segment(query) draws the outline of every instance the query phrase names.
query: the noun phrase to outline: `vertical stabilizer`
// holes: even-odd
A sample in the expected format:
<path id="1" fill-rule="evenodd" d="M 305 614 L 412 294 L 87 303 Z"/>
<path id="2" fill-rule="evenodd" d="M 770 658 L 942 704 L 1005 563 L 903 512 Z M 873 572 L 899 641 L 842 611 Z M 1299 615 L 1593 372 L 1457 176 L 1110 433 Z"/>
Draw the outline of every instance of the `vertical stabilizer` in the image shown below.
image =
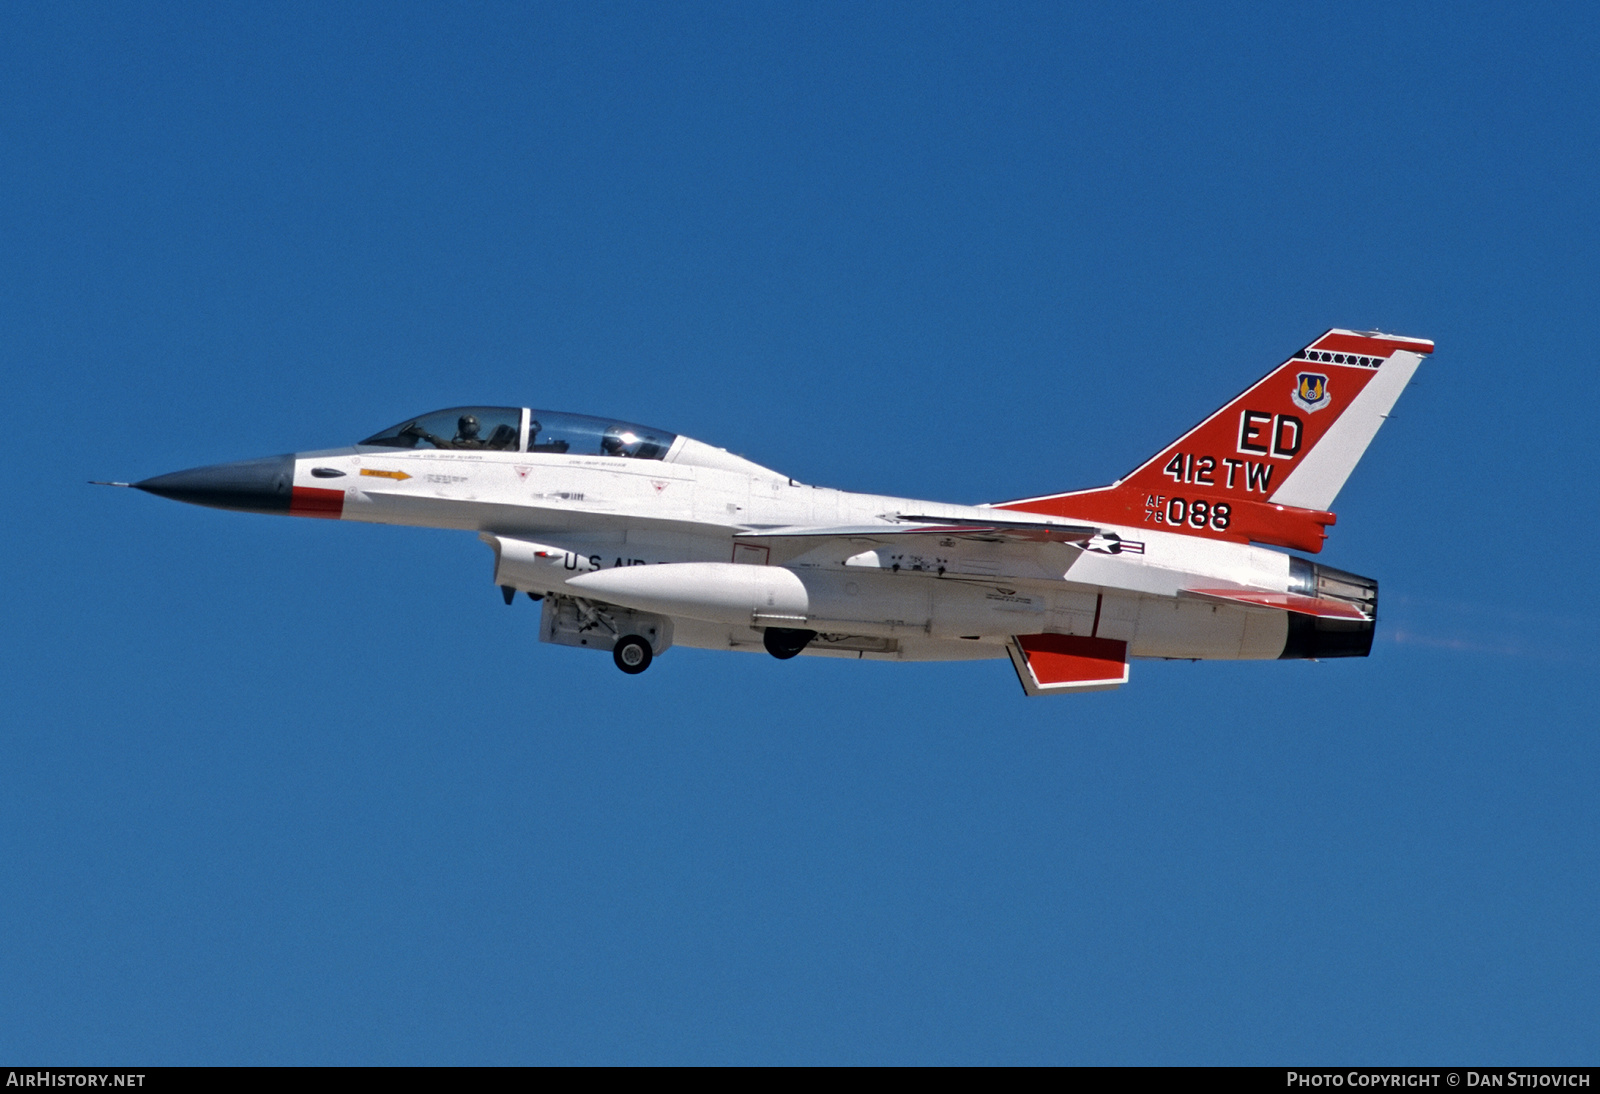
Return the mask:
<path id="1" fill-rule="evenodd" d="M 1347 408 L 1329 426 L 1320 439 L 1289 472 L 1269 500 L 1275 504 L 1311 509 L 1329 508 L 1419 366 L 1425 353 L 1432 351 L 1431 343 L 1424 349 L 1396 349 L 1349 399 Z M 1327 352 L 1309 348 L 1306 355 Z"/>
<path id="2" fill-rule="evenodd" d="M 1433 343 L 1425 340 L 1336 329 L 1327 332 L 1112 486 L 1001 503 L 998 508 L 1129 526 L 1155 526 L 1167 531 L 1239 542 L 1253 541 L 1318 552 L 1335 515 L 1327 510 Z"/>

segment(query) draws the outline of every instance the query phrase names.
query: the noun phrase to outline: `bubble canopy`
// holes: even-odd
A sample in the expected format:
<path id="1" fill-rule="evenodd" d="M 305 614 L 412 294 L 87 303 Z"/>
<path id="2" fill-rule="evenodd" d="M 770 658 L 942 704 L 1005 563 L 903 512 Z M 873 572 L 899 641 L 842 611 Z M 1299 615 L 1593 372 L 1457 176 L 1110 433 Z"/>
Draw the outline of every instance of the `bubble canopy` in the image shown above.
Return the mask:
<path id="1" fill-rule="evenodd" d="M 424 450 L 429 449 L 522 452 L 663 460 L 677 439 L 677 434 L 612 419 L 526 408 L 488 407 L 458 407 L 430 412 L 410 419 L 359 442 L 358 446 Z"/>

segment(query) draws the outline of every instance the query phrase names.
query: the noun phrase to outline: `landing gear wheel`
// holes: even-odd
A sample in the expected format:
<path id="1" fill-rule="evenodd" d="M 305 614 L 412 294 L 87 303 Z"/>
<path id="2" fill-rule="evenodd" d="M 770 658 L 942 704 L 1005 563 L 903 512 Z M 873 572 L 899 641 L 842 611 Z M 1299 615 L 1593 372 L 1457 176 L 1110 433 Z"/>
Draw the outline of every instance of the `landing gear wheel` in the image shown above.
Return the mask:
<path id="1" fill-rule="evenodd" d="M 816 631 L 795 629 L 768 627 L 763 634 L 763 646 L 774 657 L 780 659 L 790 659 L 801 653 L 816 635 Z"/>
<path id="2" fill-rule="evenodd" d="M 617 667 L 625 673 L 636 674 L 644 672 L 651 664 L 653 656 L 649 643 L 641 637 L 634 635 L 629 635 L 618 640 L 613 650 L 613 657 Z"/>

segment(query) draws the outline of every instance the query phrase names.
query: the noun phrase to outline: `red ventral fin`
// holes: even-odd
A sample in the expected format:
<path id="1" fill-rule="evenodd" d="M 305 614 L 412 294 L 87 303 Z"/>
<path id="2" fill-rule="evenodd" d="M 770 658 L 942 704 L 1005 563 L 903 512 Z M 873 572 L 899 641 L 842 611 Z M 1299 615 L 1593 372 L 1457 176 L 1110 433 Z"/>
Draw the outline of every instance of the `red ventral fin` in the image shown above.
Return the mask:
<path id="1" fill-rule="evenodd" d="M 1431 341 L 1332 329 L 1112 486 L 1000 503 L 994 508 L 1045 514 L 1061 518 L 1150 528 L 1236 542 L 1259 542 L 1316 553 L 1336 518 L 1327 508 L 1424 354 L 1433 350 Z M 1310 459 L 1311 467 L 1286 492 L 1283 485 Z"/>
<path id="2" fill-rule="evenodd" d="M 1008 644 L 1007 649 L 1026 694 L 1030 696 L 1071 691 L 1109 690 L 1125 684 L 1129 677 L 1126 642 L 1108 639 L 1054 634 L 1015 635 Z"/>

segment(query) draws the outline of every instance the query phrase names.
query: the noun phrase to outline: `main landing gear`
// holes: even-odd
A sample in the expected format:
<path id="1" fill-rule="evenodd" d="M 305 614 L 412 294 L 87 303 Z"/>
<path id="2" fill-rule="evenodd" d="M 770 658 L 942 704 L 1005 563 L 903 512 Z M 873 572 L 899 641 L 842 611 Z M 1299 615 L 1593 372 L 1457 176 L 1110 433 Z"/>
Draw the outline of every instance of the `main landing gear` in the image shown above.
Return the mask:
<path id="1" fill-rule="evenodd" d="M 765 629 L 763 636 L 763 646 L 773 657 L 780 659 L 789 659 L 799 655 L 816 636 L 817 632 L 809 630 L 770 627 Z"/>
<path id="2" fill-rule="evenodd" d="M 653 656 L 649 643 L 642 637 L 635 635 L 628 635 L 618 640 L 613 649 L 613 657 L 617 667 L 625 673 L 632 674 L 642 673 L 650 666 Z"/>

